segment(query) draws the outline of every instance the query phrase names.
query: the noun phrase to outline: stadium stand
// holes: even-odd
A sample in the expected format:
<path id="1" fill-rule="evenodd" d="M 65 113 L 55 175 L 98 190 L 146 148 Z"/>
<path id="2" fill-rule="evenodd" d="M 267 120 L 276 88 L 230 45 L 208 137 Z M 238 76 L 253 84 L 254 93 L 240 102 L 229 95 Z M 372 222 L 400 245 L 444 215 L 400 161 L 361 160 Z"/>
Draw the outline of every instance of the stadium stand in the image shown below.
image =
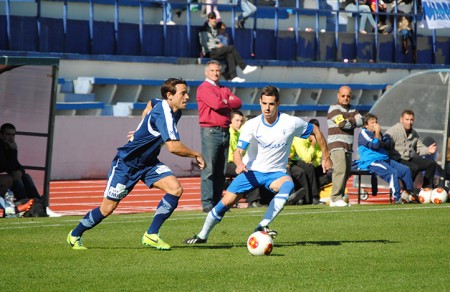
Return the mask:
<path id="1" fill-rule="evenodd" d="M 57 110 L 70 108 L 73 112 L 59 112 L 59 114 L 80 115 L 87 114 L 86 109 L 90 106 L 94 109 L 100 109 L 109 106 L 113 107 L 113 111 L 97 111 L 96 115 L 140 115 L 149 100 L 160 97 L 159 89 L 164 80 L 133 79 L 111 78 L 81 77 L 74 80 L 68 80 L 60 78 L 58 81 L 60 94 L 58 98 Z M 325 115 L 330 104 L 336 100 L 336 90 L 344 84 L 314 83 L 290 83 L 272 82 L 282 93 L 281 110 L 293 114 L 301 116 L 321 116 Z M 225 86 L 230 87 L 243 101 L 242 111 L 247 115 L 255 114 L 260 111 L 258 100 L 261 88 L 269 84 L 268 82 L 249 82 L 243 83 L 221 82 Z M 355 102 L 360 111 L 367 112 L 373 104 L 381 95 L 388 84 L 352 84 Z M 185 114 L 192 115 L 198 115 L 195 98 L 195 91 L 202 81 L 188 81 L 190 99 Z"/>

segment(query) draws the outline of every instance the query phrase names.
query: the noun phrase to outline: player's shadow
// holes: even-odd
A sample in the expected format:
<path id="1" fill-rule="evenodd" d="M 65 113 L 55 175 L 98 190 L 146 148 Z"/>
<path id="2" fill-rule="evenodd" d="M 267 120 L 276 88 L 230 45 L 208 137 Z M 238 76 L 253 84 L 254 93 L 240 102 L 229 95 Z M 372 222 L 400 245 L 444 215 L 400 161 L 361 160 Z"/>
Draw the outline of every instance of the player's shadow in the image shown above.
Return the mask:
<path id="1" fill-rule="evenodd" d="M 398 242 L 387 240 L 379 239 L 377 240 L 356 240 L 324 241 L 309 241 L 287 242 L 280 242 L 275 240 L 274 246 L 277 247 L 304 246 L 310 245 L 323 246 L 339 246 L 346 243 L 376 243 L 389 244 L 398 243 Z M 205 244 L 207 245 L 172 245 L 173 248 L 181 249 L 185 248 L 206 249 L 229 249 L 239 247 L 246 247 L 246 244 L 233 244 L 229 244 L 213 245 Z"/>
<path id="2" fill-rule="evenodd" d="M 379 239 L 377 240 L 355 240 L 325 241 L 309 241 L 287 242 L 277 242 L 276 241 L 275 246 L 283 247 L 294 246 L 304 246 L 308 245 L 327 246 L 339 246 L 345 243 L 378 243 L 387 244 L 398 243 L 398 242 L 387 240 Z"/>

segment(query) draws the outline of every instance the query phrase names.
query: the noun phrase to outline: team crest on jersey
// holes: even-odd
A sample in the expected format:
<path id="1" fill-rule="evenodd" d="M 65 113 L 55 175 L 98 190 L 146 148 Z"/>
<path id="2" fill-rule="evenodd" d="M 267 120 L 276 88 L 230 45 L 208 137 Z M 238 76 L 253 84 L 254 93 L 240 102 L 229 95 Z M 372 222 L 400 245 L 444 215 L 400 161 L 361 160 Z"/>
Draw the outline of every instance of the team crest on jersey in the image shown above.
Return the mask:
<path id="1" fill-rule="evenodd" d="M 114 187 L 112 185 L 108 190 L 108 197 L 116 199 L 123 199 L 128 193 L 128 189 L 127 191 L 126 186 L 120 183 L 116 183 L 118 184 Z"/>

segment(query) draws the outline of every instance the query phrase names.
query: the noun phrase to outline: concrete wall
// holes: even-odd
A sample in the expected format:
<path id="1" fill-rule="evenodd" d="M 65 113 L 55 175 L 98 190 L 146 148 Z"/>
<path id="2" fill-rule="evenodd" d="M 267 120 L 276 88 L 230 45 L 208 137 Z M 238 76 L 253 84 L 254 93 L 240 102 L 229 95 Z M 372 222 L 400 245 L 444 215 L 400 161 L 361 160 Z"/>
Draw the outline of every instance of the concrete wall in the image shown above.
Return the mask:
<path id="1" fill-rule="evenodd" d="M 101 179 L 107 178 L 111 162 L 116 153 L 116 149 L 126 143 L 128 131 L 135 129 L 140 121 L 140 117 L 96 117 L 84 116 L 80 117 L 56 116 L 55 124 L 52 163 L 51 180 Z M 194 160 L 190 158 L 181 158 L 170 153 L 163 147 L 159 159 L 169 166 L 177 176 L 198 176 L 199 172 Z M 182 142 L 188 147 L 201 151 L 200 133 L 197 117 L 187 116 L 181 118 L 178 127 Z"/>

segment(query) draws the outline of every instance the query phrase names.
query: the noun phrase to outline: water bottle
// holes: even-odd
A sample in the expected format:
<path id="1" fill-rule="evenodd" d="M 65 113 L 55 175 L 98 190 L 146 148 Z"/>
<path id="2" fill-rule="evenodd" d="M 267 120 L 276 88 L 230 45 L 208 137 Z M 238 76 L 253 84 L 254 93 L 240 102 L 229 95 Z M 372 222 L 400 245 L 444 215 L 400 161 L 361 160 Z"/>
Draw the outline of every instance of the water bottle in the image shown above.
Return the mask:
<path id="1" fill-rule="evenodd" d="M 10 190 L 8 190 L 5 195 L 5 214 L 6 216 L 10 215 L 14 215 L 15 213 L 14 197 L 14 193 Z"/>

